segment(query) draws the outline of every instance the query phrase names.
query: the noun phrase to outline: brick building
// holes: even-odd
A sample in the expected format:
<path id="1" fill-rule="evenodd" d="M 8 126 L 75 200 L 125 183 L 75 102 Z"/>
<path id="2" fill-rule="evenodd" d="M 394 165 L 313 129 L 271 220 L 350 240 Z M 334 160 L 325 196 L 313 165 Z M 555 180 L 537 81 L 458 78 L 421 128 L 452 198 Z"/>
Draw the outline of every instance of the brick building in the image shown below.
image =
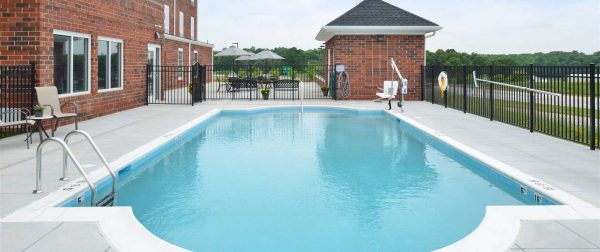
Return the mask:
<path id="1" fill-rule="evenodd" d="M 346 71 L 350 77 L 350 99 L 372 99 L 376 98 L 377 87 L 383 87 L 383 80 L 390 80 L 392 73 L 389 62 L 390 58 L 394 58 L 404 78 L 409 79 L 409 92 L 405 99 L 410 100 L 419 100 L 421 96 L 420 75 L 421 67 L 425 62 L 425 43 L 428 32 L 432 34 L 443 28 L 436 24 L 381 0 L 364 0 L 355 7 L 323 27 L 317 35 L 316 39 L 325 43 L 324 58 L 324 64 L 329 66 L 330 71 L 337 64 L 346 64 Z"/>
<path id="2" fill-rule="evenodd" d="M 63 0 L 59 1 L 45 0 L 3 0 L 0 4 L 0 65 L 16 65 L 36 63 L 36 86 L 56 85 L 62 102 L 78 102 L 80 119 L 87 119 L 145 105 L 147 88 L 146 65 L 190 66 L 195 62 L 202 64 L 212 64 L 212 45 L 198 41 L 200 33 L 197 29 L 197 13 L 198 3 L 194 0 Z"/>

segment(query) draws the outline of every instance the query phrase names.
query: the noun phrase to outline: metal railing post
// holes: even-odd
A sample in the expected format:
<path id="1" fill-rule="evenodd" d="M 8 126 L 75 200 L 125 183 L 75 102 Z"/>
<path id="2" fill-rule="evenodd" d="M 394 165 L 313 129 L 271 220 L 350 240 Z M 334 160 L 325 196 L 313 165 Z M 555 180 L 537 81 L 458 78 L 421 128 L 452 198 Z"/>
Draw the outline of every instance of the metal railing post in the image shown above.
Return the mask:
<path id="1" fill-rule="evenodd" d="M 530 90 L 529 95 L 529 129 L 532 134 L 534 132 L 535 118 L 535 99 L 534 92 Z M 533 90 L 534 82 L 534 76 L 533 71 L 534 69 L 533 64 L 529 64 L 529 88 Z"/>
<path id="2" fill-rule="evenodd" d="M 35 103 L 35 99 L 36 95 L 35 96 L 36 77 L 36 63 L 31 63 L 31 76 L 30 95 L 30 106 L 28 109 L 31 111 L 33 111 L 33 107 Z"/>
<path id="3" fill-rule="evenodd" d="M 149 63 L 146 68 L 146 93 L 145 98 L 146 96 L 145 103 L 146 107 L 149 103 L 148 101 L 149 99 L 149 94 L 150 76 L 150 69 L 151 65 Z"/>
<path id="4" fill-rule="evenodd" d="M 200 94 L 198 95 L 200 95 L 199 99 L 202 104 L 204 98 L 205 98 L 206 80 L 207 72 L 207 65 L 201 65 L 200 72 L 200 86 L 199 84 L 200 91 L 199 89 Z"/>
<path id="5" fill-rule="evenodd" d="M 589 96 L 590 116 L 590 135 L 589 133 L 590 139 L 590 149 L 595 151 L 596 147 L 596 101 L 595 103 L 596 96 L 595 91 L 596 93 L 596 74 L 595 72 L 596 68 L 595 64 L 591 63 L 590 66 L 589 82 L 590 88 L 589 87 L 590 92 Z"/>
<path id="6" fill-rule="evenodd" d="M 467 66 L 465 65 L 463 65 L 463 112 L 466 113 L 467 113 L 467 104 L 468 100 L 467 95 Z"/>
<path id="7" fill-rule="evenodd" d="M 425 72 L 425 66 L 423 65 L 421 65 L 421 74 L 420 78 L 421 84 L 421 101 L 425 101 L 425 83 L 426 77 L 424 76 Z"/>
<path id="8" fill-rule="evenodd" d="M 443 95 L 444 107 L 447 108 L 448 108 L 448 97 L 447 99 L 448 95 L 448 88 L 443 91 Z M 447 84 L 446 87 L 448 87 L 450 81 L 449 80 L 449 76 L 447 80 L 446 79 Z M 441 70 L 443 71 L 447 70 L 445 68 L 447 67 L 445 67 Z"/>
<path id="9" fill-rule="evenodd" d="M 493 84 L 490 83 L 490 121 L 494 121 L 494 88 Z M 493 66 L 489 66 L 490 81 L 491 80 L 493 80 L 494 73 L 494 69 Z"/>
<path id="10" fill-rule="evenodd" d="M 199 70 L 198 63 L 195 63 L 192 67 L 191 69 L 192 75 L 191 85 L 189 94 L 191 99 L 191 105 L 194 106 L 195 100 L 195 85 L 197 84 L 198 80 L 198 72 Z"/>
<path id="11" fill-rule="evenodd" d="M 432 94 L 431 100 L 432 104 L 435 104 L 435 94 L 434 85 L 435 81 L 434 68 L 436 67 L 432 66 L 430 67 L 431 77 L 431 96 Z"/>
<path id="12" fill-rule="evenodd" d="M 250 96 L 250 101 L 252 101 L 253 92 L 252 91 L 252 87 L 249 85 L 252 85 L 252 83 L 251 81 L 253 76 L 253 72 L 252 65 L 250 65 L 248 66 L 249 72 L 249 78 L 247 78 L 247 81 L 245 81 L 244 85 L 248 85 L 250 87 L 249 98 Z"/>
<path id="13" fill-rule="evenodd" d="M 448 108 L 448 97 L 447 99 L 448 94 L 447 90 L 445 90 L 443 91 L 444 99 L 444 107 L 447 108 Z"/>

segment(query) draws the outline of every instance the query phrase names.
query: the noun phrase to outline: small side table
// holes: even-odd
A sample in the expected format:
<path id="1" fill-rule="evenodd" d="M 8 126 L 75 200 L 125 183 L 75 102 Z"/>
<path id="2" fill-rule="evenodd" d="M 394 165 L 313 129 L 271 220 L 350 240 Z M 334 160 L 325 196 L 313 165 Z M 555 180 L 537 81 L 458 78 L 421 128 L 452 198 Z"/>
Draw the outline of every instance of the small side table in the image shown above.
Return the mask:
<path id="1" fill-rule="evenodd" d="M 45 120 L 53 119 L 53 116 L 43 116 L 39 117 L 35 116 L 31 116 L 26 119 L 30 120 L 34 120 L 35 121 L 34 128 L 37 128 L 37 130 L 39 134 L 40 140 L 40 144 L 43 140 L 43 135 L 46 135 L 47 138 L 49 138 L 49 136 L 45 130 L 43 126 L 43 125 L 42 121 Z M 33 131 L 30 133 L 33 134 Z"/>

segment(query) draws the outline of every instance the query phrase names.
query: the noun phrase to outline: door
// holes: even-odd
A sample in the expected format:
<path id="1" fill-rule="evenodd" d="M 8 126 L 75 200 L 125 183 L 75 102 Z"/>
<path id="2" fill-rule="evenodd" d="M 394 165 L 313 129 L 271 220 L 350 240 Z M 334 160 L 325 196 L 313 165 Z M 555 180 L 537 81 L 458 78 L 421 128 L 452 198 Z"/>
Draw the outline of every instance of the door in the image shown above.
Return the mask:
<path id="1" fill-rule="evenodd" d="M 149 70 L 148 73 L 148 101 L 151 103 L 160 100 L 160 58 L 160 46 L 156 45 L 148 45 L 148 62 L 147 62 Z"/>

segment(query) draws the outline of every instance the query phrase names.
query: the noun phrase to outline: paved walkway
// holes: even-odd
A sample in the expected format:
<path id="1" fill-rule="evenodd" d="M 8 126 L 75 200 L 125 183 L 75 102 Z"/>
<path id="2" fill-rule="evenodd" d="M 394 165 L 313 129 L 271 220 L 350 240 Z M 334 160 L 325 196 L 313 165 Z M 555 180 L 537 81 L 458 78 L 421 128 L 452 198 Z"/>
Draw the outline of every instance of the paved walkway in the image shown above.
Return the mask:
<path id="1" fill-rule="evenodd" d="M 600 151 L 589 151 L 588 147 L 540 134 L 532 134 L 525 130 L 497 122 L 491 122 L 487 119 L 423 102 L 407 103 L 405 115 L 484 153 L 580 198 L 596 206 L 600 206 Z M 110 162 L 138 147 L 199 116 L 213 109 L 220 108 L 243 108 L 270 105 L 298 105 L 300 102 L 284 101 L 211 101 L 193 106 L 158 105 L 134 109 L 80 123 L 80 128 L 90 133 Z M 49 144 L 44 156 L 43 187 L 46 194 L 36 195 L 31 193 L 35 186 L 35 148 L 27 150 L 21 135 L 0 140 L 0 217 L 4 217 L 10 213 L 56 190 L 67 182 L 57 181 L 61 174 L 61 153 L 58 147 Z M 79 229 L 66 225 L 47 225 L 38 232 L 33 233 L 22 230 L 37 229 L 33 226 L 0 223 L 0 251 L 18 251 L 44 244 L 60 244 L 59 240 L 41 238 L 56 237 L 51 234 L 75 234 L 82 230 L 87 230 L 93 234 L 98 233 L 92 228 L 83 226 Z M 556 235 L 544 235 L 555 239 L 545 239 L 554 241 L 567 239 L 563 234 L 567 232 L 581 238 L 577 246 L 569 245 L 571 249 L 580 248 L 599 249 L 600 231 L 596 222 L 554 223 L 563 227 L 575 226 L 580 228 L 570 228 L 565 231 L 558 228 Z M 525 223 L 514 250 L 526 249 L 558 249 L 557 245 L 543 242 L 532 245 L 528 241 L 534 240 L 539 241 L 539 228 L 554 224 L 533 222 Z M 85 142 L 75 140 L 72 145 L 75 154 L 88 171 L 98 169 L 99 161 Z M 306 101 L 305 104 L 312 104 L 370 108 L 383 108 L 387 105 L 368 102 L 360 102 L 326 101 Z M 96 247 L 87 247 L 88 250 L 103 250 L 108 248 L 107 244 L 95 241 Z M 59 129 L 56 136 L 63 137 L 73 126 L 66 126 Z M 6 235 L 19 230 L 31 237 Z M 70 177 L 75 178 L 79 176 L 74 169 L 69 169 Z M 38 139 L 34 140 L 35 147 Z"/>

